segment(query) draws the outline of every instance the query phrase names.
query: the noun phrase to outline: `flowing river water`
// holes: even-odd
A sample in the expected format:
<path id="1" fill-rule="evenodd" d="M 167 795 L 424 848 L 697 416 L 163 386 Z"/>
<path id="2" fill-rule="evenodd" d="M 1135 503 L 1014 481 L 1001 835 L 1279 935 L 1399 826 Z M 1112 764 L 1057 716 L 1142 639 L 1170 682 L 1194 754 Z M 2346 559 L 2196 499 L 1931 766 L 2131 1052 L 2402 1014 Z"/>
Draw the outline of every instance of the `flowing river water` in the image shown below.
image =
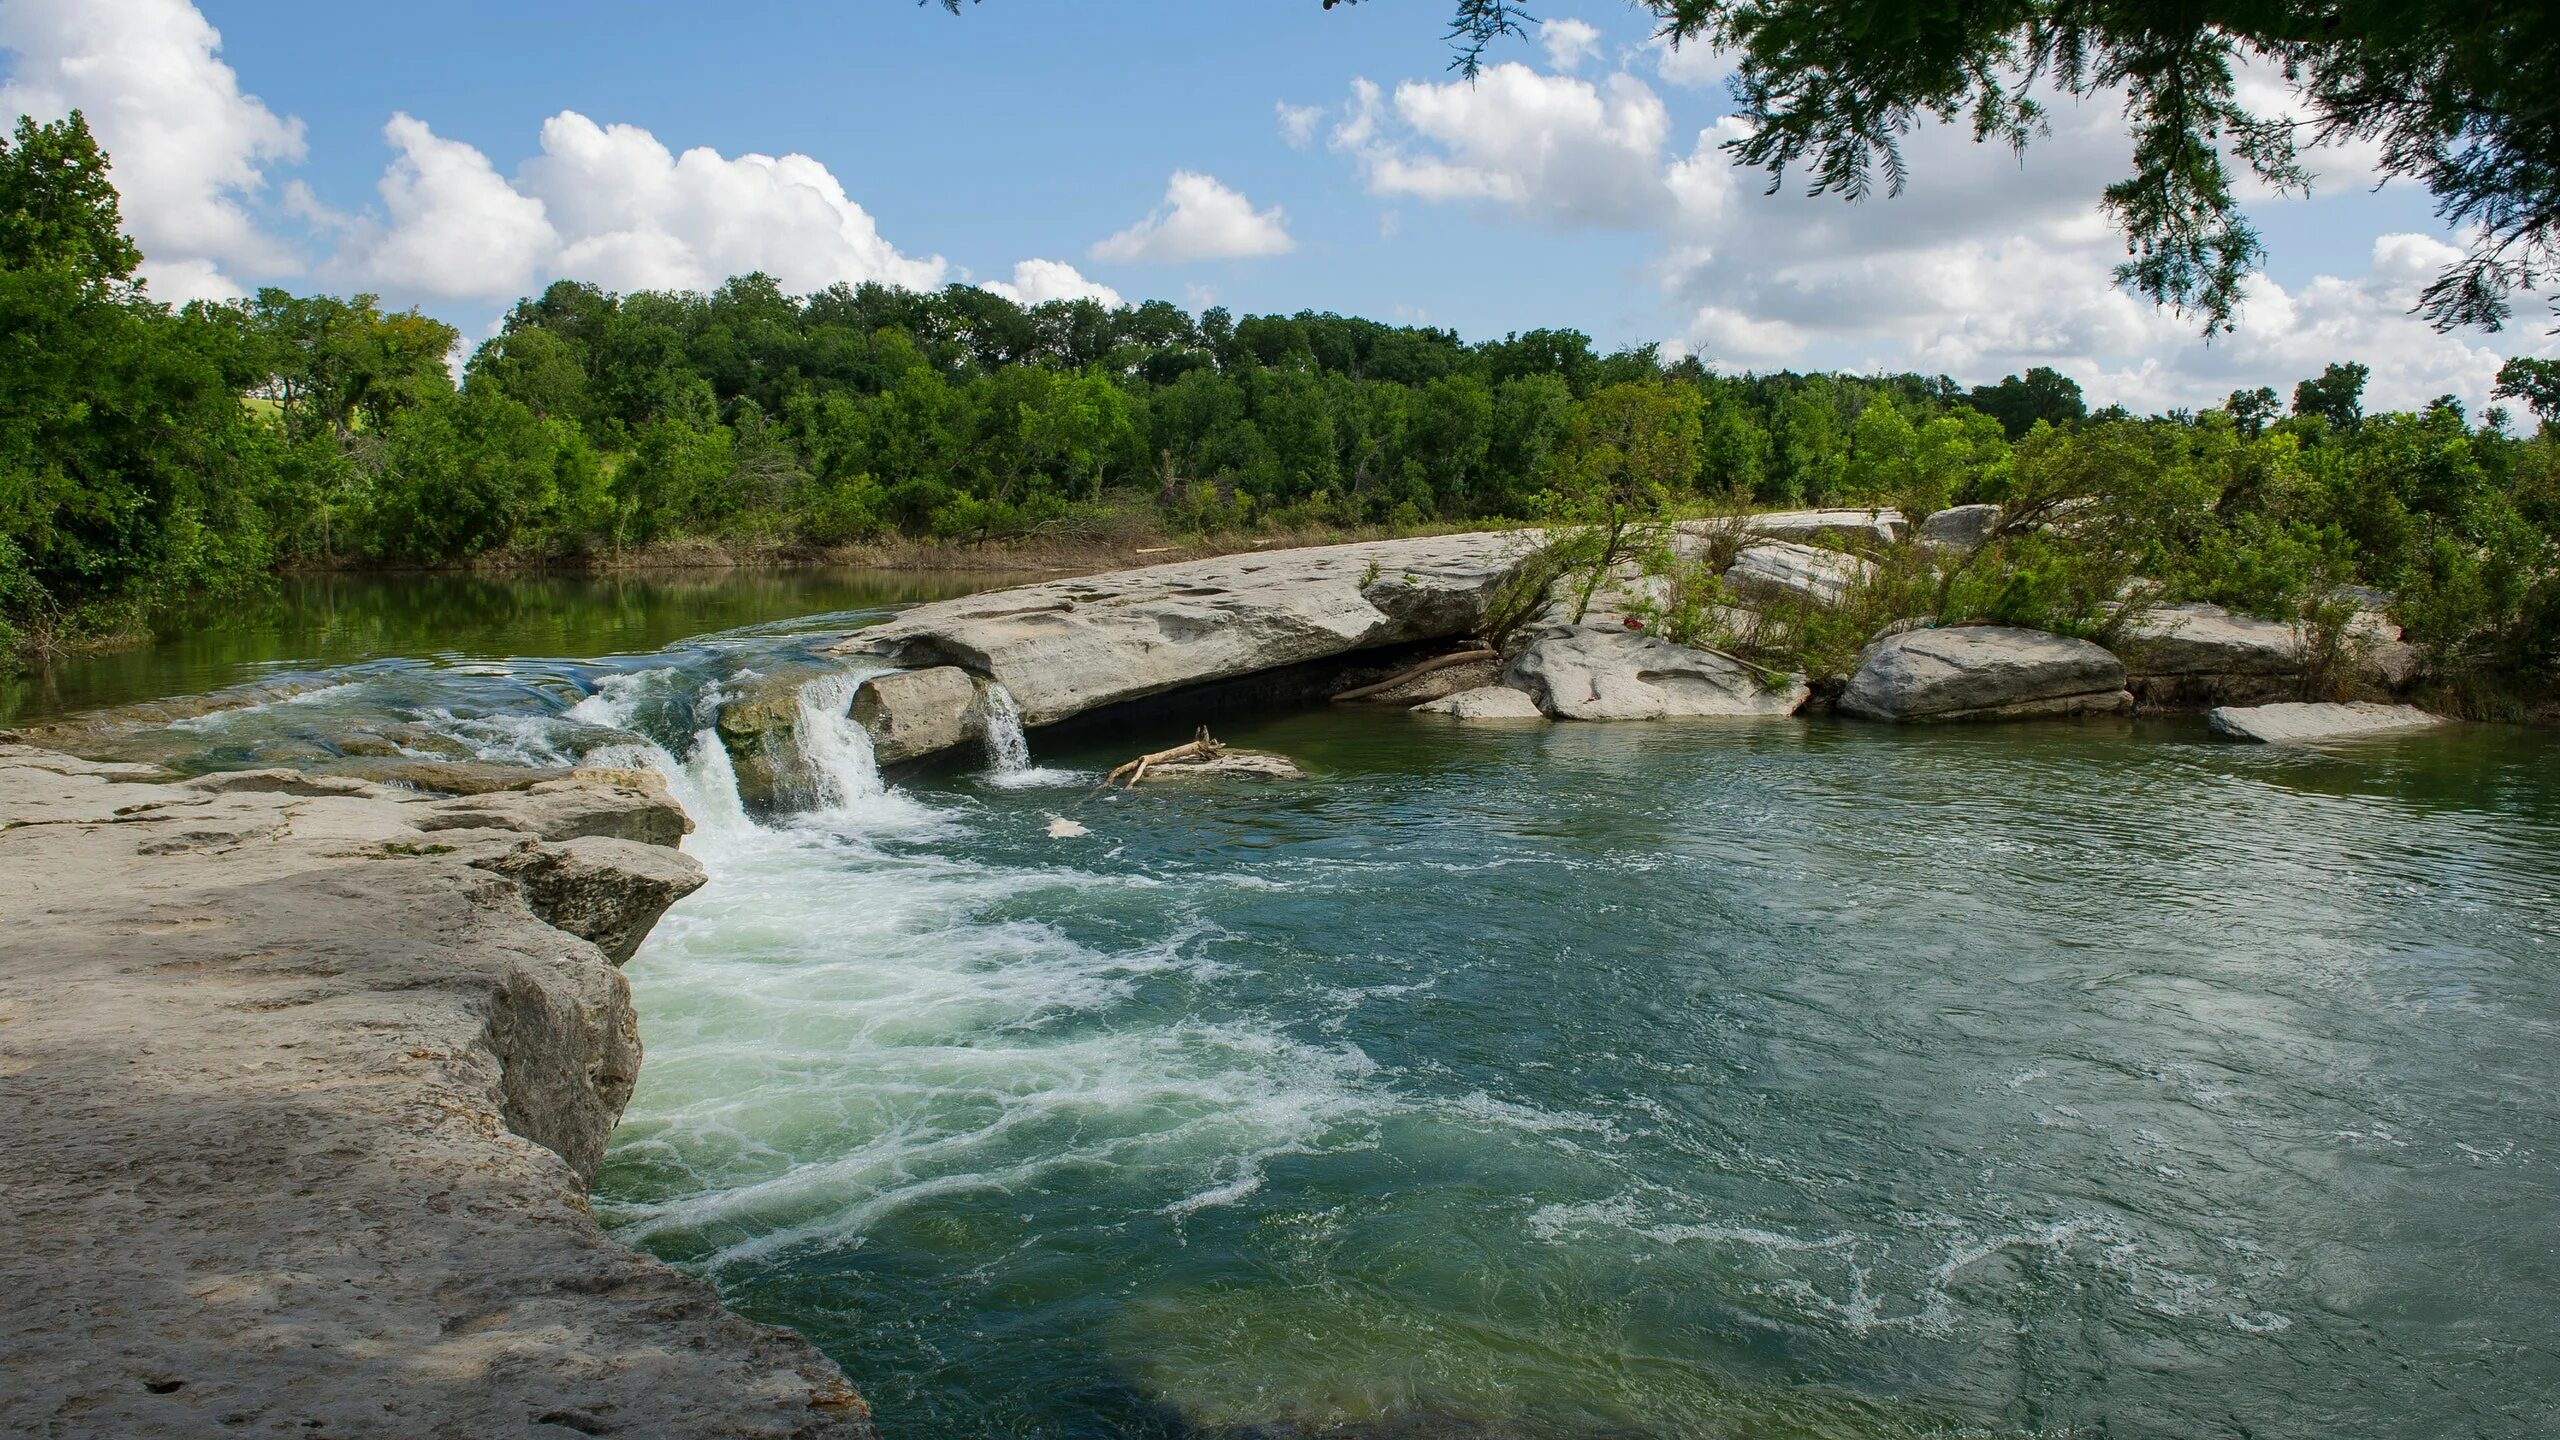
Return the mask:
<path id="1" fill-rule="evenodd" d="M 859 731 L 816 702 L 803 730 L 816 804 L 751 819 L 708 724 L 720 695 L 910 595 L 852 587 L 835 614 L 612 634 L 592 659 L 388 645 L 357 659 L 287 638 L 257 675 L 325 687 L 186 722 L 158 750 L 201 766 L 307 756 L 360 729 L 519 762 L 599 755 L 661 767 L 699 824 L 686 846 L 712 874 L 629 963 L 648 1056 L 595 1200 L 620 1238 L 707 1277 L 743 1312 L 805 1331 L 864 1386 L 890 1438 L 1332 1433 L 1524 1437 L 2543 1436 L 2560 1416 L 2560 780 L 2549 735 L 2484 727 L 2312 752 L 2211 743 L 2194 720 L 1909 730 L 1836 723 L 1481 726 L 1344 708 L 1220 720 L 1221 737 L 1296 757 L 1311 780 L 1088 795 L 1108 765 L 1188 733 L 1007 737 L 984 757 L 884 785 Z M 839 701 L 851 677 L 819 675 L 808 698 Z"/>

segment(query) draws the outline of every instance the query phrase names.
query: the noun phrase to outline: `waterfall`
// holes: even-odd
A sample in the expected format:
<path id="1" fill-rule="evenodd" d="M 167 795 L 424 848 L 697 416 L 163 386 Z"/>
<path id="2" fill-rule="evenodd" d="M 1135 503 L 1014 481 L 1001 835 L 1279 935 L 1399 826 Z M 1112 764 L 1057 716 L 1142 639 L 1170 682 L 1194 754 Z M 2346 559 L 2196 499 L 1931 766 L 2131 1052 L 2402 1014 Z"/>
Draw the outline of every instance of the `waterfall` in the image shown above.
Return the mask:
<path id="1" fill-rule="evenodd" d="M 809 771 L 816 808 L 836 811 L 854 808 L 887 792 L 869 735 L 850 715 L 852 697 L 861 684 L 878 671 L 831 673 L 808 682 L 798 690 L 796 735 L 801 759 Z"/>
<path id="2" fill-rule="evenodd" d="M 1030 769 L 1029 749 L 1018 705 L 1002 683 L 990 681 L 983 691 L 984 739 L 991 771 L 998 775 L 1020 774 Z"/>

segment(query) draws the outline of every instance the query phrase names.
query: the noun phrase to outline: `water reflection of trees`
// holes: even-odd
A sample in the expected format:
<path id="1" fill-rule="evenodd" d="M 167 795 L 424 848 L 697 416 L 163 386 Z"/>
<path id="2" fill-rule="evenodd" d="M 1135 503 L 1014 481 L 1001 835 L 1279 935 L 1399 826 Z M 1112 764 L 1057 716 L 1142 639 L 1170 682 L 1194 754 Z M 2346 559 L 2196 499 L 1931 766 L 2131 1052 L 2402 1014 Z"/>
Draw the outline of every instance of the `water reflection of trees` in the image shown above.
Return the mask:
<path id="1" fill-rule="evenodd" d="M 813 568 L 754 571 L 711 569 L 600 576 L 322 575 L 287 577 L 258 593 L 173 613 L 146 645 L 64 659 L 0 682 L 0 721 L 34 718 L 211 690 L 247 680 L 278 666 L 327 666 L 393 656 L 587 656 L 661 649 L 688 636 L 839 611 L 875 609 L 969 593 L 1020 577 Z"/>

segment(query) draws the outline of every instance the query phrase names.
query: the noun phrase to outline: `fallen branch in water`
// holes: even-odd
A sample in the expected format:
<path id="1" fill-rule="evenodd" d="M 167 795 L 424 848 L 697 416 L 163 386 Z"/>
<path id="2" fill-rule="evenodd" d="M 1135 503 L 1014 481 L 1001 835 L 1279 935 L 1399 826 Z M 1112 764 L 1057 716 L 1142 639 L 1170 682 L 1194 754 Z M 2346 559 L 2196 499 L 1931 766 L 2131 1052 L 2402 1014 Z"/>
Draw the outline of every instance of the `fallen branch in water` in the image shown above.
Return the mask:
<path id="1" fill-rule="evenodd" d="M 1198 728 L 1192 741 L 1183 745 L 1147 754 L 1114 768 L 1093 793 L 1098 794 L 1126 776 L 1125 789 L 1132 789 L 1143 779 L 1148 768 L 1161 764 L 1213 759 L 1226 752 L 1226 745 L 1212 738 L 1206 726 Z"/>
<path id="2" fill-rule="evenodd" d="M 1436 657 L 1422 662 L 1384 680 L 1334 695 L 1331 700 L 1335 703 L 1354 701 L 1387 691 L 1428 673 L 1462 664 L 1498 658 L 1497 652 L 1488 648 L 1480 648 Z"/>

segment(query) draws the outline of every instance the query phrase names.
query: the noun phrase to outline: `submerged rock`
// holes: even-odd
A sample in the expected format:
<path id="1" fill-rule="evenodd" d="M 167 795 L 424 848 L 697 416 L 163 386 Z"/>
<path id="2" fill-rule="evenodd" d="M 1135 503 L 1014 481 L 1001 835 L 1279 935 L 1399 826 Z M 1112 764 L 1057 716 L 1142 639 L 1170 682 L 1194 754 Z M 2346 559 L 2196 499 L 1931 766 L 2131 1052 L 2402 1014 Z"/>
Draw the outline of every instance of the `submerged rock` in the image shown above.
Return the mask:
<path id="1" fill-rule="evenodd" d="M 870 736 L 879 765 L 895 765 L 955 748 L 980 737 L 984 728 L 977 685 L 965 671 L 949 665 L 870 677 L 854 692 L 851 714 Z"/>
<path id="2" fill-rule="evenodd" d="M 1414 713 L 1444 715 L 1465 720 L 1542 720 L 1547 717 L 1532 697 L 1523 691 L 1500 685 L 1485 685 L 1411 707 Z"/>
<path id="3" fill-rule="evenodd" d="M 1765 601 L 1804 602 L 1826 607 L 1839 605 L 1854 588 L 1875 574 L 1873 563 L 1854 555 L 1788 542 L 1763 542 L 1742 549 L 1724 576 L 1725 585 L 1743 597 Z"/>
<path id="4" fill-rule="evenodd" d="M 2370 703 L 2280 703 L 2247 707 L 2218 707 L 2207 713 L 2210 732 L 2231 739 L 2267 743 L 2305 743 L 2435 727 L 2448 722 L 2413 706 Z"/>
<path id="5" fill-rule="evenodd" d="M 677 851 L 617 838 L 547 838 L 563 814 L 581 831 L 671 834 L 656 799 L 640 788 L 593 780 L 594 805 L 566 805 L 555 788 L 535 810 L 480 809 L 341 777 L 220 777 L 160 784 L 13 745 L 0 748 L 0 1014 L 7 1020 L 0 1084 L 0 1183 L 12 1220 L 0 1281 L 26 1321 L 0 1331 L 0 1413 L 55 1436 L 626 1434 L 865 1440 L 868 1414 L 837 1368 L 799 1337 L 728 1313 L 707 1285 L 605 1237 L 584 1195 L 641 1059 L 629 988 L 613 963 L 702 872 Z"/>
<path id="6" fill-rule="evenodd" d="M 1773 689 L 1759 673 L 1725 657 L 1671 643 L 1637 631 L 1581 628 L 1547 633 L 1530 644 L 1508 665 L 1504 683 L 1530 696 L 1544 713 L 1559 719 L 1602 721 L 1690 717 L 1782 717 L 1793 714 L 1810 694 L 1801 677 L 1788 676 Z"/>
<path id="7" fill-rule="evenodd" d="M 2113 654 L 2091 643 L 2038 631 L 1996 626 L 1967 626 L 1906 631 L 1871 642 L 1838 703 L 1842 712 L 1863 718 L 1906 723 L 2131 713 L 2134 701 L 2125 687 L 2125 667 Z"/>

